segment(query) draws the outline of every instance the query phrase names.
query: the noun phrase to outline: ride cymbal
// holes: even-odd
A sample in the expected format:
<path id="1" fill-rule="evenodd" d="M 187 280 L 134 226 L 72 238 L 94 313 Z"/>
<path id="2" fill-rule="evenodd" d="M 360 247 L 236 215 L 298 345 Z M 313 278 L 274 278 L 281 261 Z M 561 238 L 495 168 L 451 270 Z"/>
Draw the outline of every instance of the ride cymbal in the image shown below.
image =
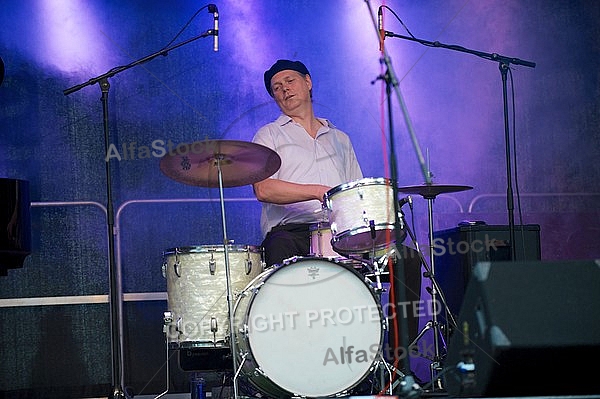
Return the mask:
<path id="1" fill-rule="evenodd" d="M 281 159 L 276 152 L 262 145 L 250 142 L 233 140 L 203 140 L 184 146 L 178 146 L 177 150 L 172 150 L 160 160 L 160 169 L 168 177 L 176 181 L 193 186 L 210 187 L 219 187 L 219 177 L 218 170 L 219 164 L 221 169 L 223 187 L 236 187 L 256 183 L 273 175 L 281 167 Z"/>

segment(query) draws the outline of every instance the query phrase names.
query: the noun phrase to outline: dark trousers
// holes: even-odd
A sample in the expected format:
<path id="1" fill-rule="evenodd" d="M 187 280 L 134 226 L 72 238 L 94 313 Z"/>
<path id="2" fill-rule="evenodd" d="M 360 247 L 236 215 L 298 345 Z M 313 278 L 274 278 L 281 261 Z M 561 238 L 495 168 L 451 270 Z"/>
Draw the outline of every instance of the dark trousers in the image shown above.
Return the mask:
<path id="1" fill-rule="evenodd" d="M 265 261 L 267 267 L 277 264 L 281 264 L 286 259 L 296 256 L 308 256 L 310 252 L 310 224 L 290 224 L 286 225 L 275 226 L 266 236 L 261 245 L 264 251 Z"/>

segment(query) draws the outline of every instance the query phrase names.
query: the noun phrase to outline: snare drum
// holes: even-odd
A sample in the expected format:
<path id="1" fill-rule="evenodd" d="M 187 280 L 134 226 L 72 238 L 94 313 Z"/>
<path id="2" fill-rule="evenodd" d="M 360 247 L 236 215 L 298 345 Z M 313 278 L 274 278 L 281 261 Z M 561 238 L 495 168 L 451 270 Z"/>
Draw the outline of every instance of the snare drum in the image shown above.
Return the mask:
<path id="1" fill-rule="evenodd" d="M 332 396 L 346 391 L 356 386 L 368 375 L 379 356 L 383 341 L 384 323 L 381 307 L 372 288 L 353 270 L 332 259 L 311 257 L 289 259 L 280 266 L 266 270 L 250 284 L 238 298 L 234 311 L 235 335 L 238 351 L 236 355 L 242 367 L 242 373 L 250 383 L 270 397 L 321 397 Z"/>
<path id="2" fill-rule="evenodd" d="M 331 258 L 343 265 L 350 266 L 359 271 L 364 269 L 365 265 L 362 258 L 362 255 L 354 254 L 341 254 L 335 251 L 331 244 L 332 238 L 331 230 L 328 222 L 320 222 L 310 226 L 311 239 L 310 254 L 311 256 Z"/>
<path id="3" fill-rule="evenodd" d="M 363 253 L 375 250 L 379 250 L 389 247 L 395 240 L 395 226 L 393 190 L 389 179 L 379 178 L 366 178 L 352 182 L 343 184 L 333 188 L 324 195 L 324 203 L 328 211 L 332 237 L 332 246 L 339 253 Z M 402 240 L 407 235 L 403 231 Z"/>
<path id="4" fill-rule="evenodd" d="M 325 222 L 320 222 L 310 226 L 310 233 L 311 237 L 310 248 L 310 254 L 319 257 L 328 257 L 337 258 L 341 255 L 334 250 L 331 244 L 332 235 L 329 223 Z"/>
<path id="5" fill-rule="evenodd" d="M 201 347 L 222 347 L 228 345 L 229 333 L 229 325 L 224 246 L 220 245 L 202 245 L 204 246 L 173 248 L 163 252 L 163 274 L 167 281 L 168 307 L 173 315 L 173 323 L 169 325 L 168 342 L 182 348 Z M 264 268 L 262 252 L 258 247 L 252 246 L 229 245 L 228 250 L 232 296 L 238 295 L 252 279 L 261 274 Z"/>

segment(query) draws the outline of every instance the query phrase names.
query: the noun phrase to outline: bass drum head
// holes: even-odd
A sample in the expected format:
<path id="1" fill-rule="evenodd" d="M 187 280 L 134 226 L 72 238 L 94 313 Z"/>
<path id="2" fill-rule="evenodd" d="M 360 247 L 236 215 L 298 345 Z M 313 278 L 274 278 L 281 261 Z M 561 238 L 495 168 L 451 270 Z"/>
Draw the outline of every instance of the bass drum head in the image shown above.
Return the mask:
<path id="1" fill-rule="evenodd" d="M 253 295 L 245 308 L 244 326 L 247 332 L 242 347 L 246 347 L 255 370 L 247 370 L 247 376 L 259 389 L 267 387 L 266 394 L 314 397 L 331 396 L 351 389 L 364 379 L 377 359 L 383 340 L 383 318 L 380 306 L 371 287 L 366 284 L 356 272 L 332 260 L 320 258 L 295 258 L 290 262 L 262 274 L 248 287 Z"/>

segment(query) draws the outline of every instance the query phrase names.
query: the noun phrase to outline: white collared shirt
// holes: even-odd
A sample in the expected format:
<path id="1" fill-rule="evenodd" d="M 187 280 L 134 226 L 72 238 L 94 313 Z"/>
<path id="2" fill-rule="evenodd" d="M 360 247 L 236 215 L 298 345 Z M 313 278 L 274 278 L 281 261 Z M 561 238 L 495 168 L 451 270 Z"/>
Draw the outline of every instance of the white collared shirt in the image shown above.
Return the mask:
<path id="1" fill-rule="evenodd" d="M 363 175 L 350 140 L 347 134 L 338 129 L 328 119 L 318 118 L 322 125 L 313 139 L 300 124 L 295 123 L 290 117 L 282 114 L 275 121 L 260 128 L 253 138 L 253 142 L 263 145 L 277 152 L 281 159 L 281 167 L 271 178 L 297 183 L 312 184 L 322 184 L 333 188 L 341 184 L 361 179 Z M 272 227 L 280 224 L 295 223 L 316 223 L 323 220 L 322 204 L 317 200 L 282 205 L 267 203 L 262 203 L 261 228 L 264 237 Z"/>

